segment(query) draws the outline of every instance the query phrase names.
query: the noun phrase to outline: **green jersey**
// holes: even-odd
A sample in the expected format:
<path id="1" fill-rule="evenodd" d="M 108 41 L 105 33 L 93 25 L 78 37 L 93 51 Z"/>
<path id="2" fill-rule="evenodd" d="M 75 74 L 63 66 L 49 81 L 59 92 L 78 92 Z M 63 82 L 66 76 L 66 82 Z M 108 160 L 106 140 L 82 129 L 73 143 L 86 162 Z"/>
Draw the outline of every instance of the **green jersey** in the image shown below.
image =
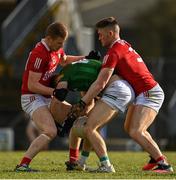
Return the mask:
<path id="1" fill-rule="evenodd" d="M 72 90 L 83 91 L 87 91 L 91 84 L 96 80 L 98 75 L 101 68 L 102 63 L 100 61 L 94 60 L 93 59 L 89 60 L 85 59 L 85 60 L 78 61 L 68 65 L 61 70 L 61 72 L 60 72 L 63 76 L 61 79 L 61 81 L 67 81 L 68 83 L 68 89 Z"/>

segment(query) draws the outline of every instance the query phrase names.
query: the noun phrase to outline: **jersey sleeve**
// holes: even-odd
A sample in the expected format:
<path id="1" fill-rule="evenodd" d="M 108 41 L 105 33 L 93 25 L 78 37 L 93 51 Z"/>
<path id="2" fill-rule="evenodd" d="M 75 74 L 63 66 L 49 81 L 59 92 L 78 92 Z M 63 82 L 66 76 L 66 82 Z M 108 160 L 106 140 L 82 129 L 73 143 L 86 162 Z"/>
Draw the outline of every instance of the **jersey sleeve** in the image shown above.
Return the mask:
<path id="1" fill-rule="evenodd" d="M 37 72 L 41 73 L 45 70 L 47 65 L 48 65 L 48 63 L 45 57 L 38 53 L 32 53 L 29 57 L 28 66 L 29 70 L 34 71 L 32 72 Z"/>
<path id="2" fill-rule="evenodd" d="M 118 55 L 114 52 L 111 52 L 109 53 L 104 57 L 102 65 L 102 68 L 109 68 L 114 69 L 115 68 L 117 64 L 119 59 Z"/>

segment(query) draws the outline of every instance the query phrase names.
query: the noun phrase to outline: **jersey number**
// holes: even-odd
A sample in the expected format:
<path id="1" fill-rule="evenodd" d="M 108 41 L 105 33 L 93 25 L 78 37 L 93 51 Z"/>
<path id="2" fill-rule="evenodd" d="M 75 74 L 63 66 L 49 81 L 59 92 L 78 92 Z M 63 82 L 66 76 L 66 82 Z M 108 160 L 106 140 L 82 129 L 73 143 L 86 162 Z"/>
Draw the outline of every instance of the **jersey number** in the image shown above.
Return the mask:
<path id="1" fill-rule="evenodd" d="M 143 60 L 135 50 L 131 47 L 129 47 L 129 51 L 132 52 L 134 52 L 137 56 L 138 54 L 137 60 L 136 58 L 137 62 L 143 62 Z"/>

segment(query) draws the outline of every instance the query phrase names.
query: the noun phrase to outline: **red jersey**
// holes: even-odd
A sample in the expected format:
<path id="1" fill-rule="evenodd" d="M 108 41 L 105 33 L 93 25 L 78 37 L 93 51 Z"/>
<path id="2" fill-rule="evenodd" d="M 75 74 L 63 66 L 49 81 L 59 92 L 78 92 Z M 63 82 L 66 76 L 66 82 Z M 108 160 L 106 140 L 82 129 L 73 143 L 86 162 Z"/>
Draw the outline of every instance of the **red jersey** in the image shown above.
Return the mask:
<path id="1" fill-rule="evenodd" d="M 116 74 L 120 76 L 129 82 L 133 88 L 136 94 L 137 95 L 138 95 L 143 92 L 147 91 L 154 87 L 157 83 L 154 79 L 152 75 L 149 71 L 142 59 L 139 55 L 126 41 L 122 40 L 118 39 L 120 40 L 115 41 L 111 47 L 109 49 L 103 60 L 102 68 L 112 68 L 114 69 Z"/>
<path id="2" fill-rule="evenodd" d="M 28 81 L 29 71 L 37 72 L 42 74 L 40 79 L 39 81 L 41 84 L 46 86 L 49 87 L 51 79 L 51 77 L 53 73 L 56 69 L 60 61 L 60 57 L 63 57 L 65 54 L 63 49 L 62 48 L 57 51 L 53 51 L 51 52 L 45 42 L 42 40 L 41 42 L 37 43 L 35 47 L 30 53 L 28 59 L 26 63 L 25 70 L 23 75 L 22 86 L 22 94 L 34 94 L 28 88 Z"/>

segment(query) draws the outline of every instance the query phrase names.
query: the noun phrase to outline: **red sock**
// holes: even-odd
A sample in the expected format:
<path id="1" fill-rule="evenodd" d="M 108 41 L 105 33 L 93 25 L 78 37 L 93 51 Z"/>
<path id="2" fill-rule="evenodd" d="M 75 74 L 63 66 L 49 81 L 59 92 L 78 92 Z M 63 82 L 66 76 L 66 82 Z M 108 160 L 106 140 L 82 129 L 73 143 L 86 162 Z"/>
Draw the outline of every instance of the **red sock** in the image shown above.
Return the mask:
<path id="1" fill-rule="evenodd" d="M 79 156 L 79 149 L 74 149 L 70 148 L 69 153 L 69 157 L 70 155 L 69 160 L 71 163 L 77 161 Z"/>
<path id="2" fill-rule="evenodd" d="M 167 163 L 167 161 L 165 157 L 166 156 L 160 156 L 156 161 L 158 164 L 159 162 L 161 163 L 164 162 L 162 163 Z"/>
<path id="3" fill-rule="evenodd" d="M 29 165 L 29 164 L 31 161 L 31 159 L 27 157 L 23 157 L 23 159 L 21 161 L 20 165 L 26 164 L 24 165 Z"/>

